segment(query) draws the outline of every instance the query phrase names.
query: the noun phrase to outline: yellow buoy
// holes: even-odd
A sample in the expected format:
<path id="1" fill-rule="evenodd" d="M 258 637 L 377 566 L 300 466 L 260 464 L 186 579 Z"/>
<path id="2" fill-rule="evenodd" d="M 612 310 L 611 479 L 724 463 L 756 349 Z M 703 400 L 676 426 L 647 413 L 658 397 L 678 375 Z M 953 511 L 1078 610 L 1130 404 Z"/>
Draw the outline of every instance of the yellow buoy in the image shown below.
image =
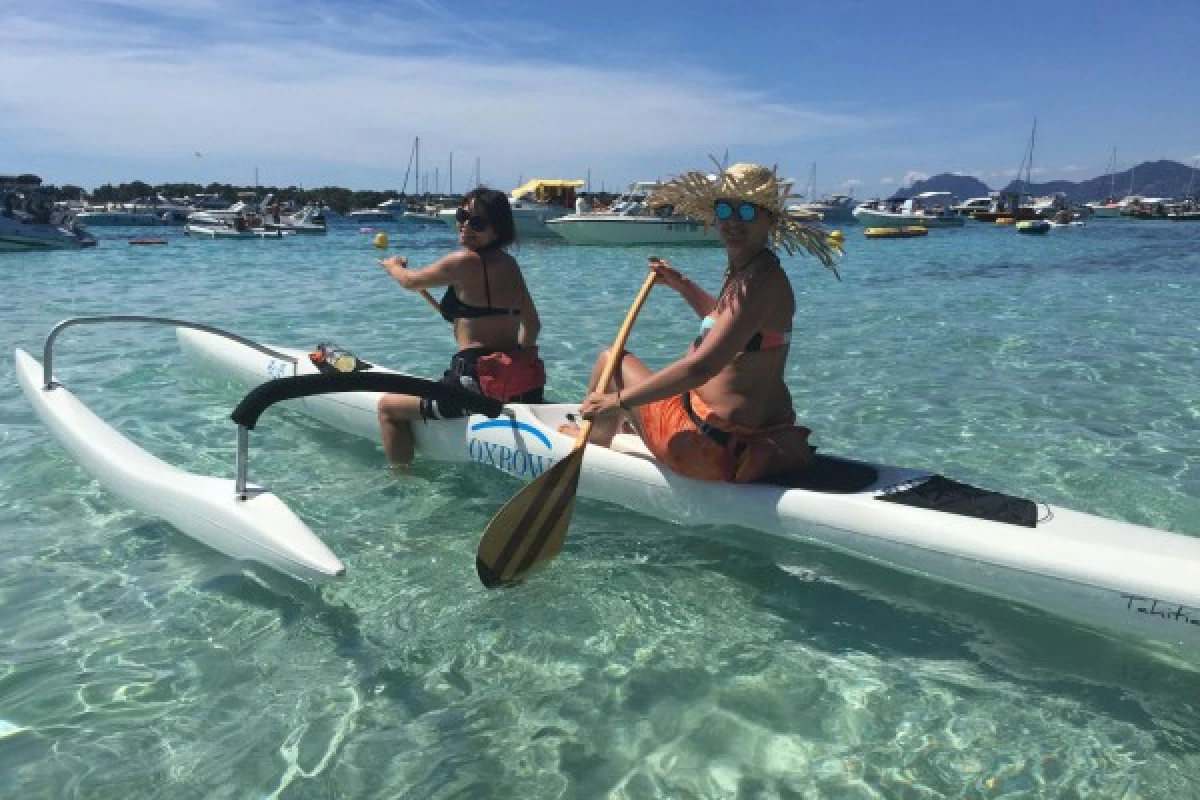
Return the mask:
<path id="1" fill-rule="evenodd" d="M 374 238 L 374 247 L 381 249 L 387 249 L 389 245 L 389 242 L 387 234 L 383 232 L 378 232 Z"/>
<path id="2" fill-rule="evenodd" d="M 828 233 L 828 238 L 832 240 L 839 241 L 844 240 L 844 234 L 839 230 L 833 230 Z"/>

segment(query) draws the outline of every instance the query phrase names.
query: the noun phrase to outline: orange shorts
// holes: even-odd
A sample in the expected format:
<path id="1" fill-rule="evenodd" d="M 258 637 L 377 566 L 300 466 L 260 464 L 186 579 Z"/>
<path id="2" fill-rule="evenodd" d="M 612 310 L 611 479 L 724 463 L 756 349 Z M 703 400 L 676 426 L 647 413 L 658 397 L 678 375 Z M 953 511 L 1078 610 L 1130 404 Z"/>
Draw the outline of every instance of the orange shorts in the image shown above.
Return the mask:
<path id="1" fill-rule="evenodd" d="M 808 442 L 810 429 L 788 423 L 764 429 L 752 429 L 726 421 L 714 414 L 694 392 L 689 395 L 693 411 L 706 425 L 729 436 L 725 445 L 699 429 L 685 408 L 682 397 L 675 396 L 636 408 L 646 445 L 655 456 L 675 472 L 692 478 L 739 483 L 770 482 L 771 478 L 811 464 L 813 451 Z"/>

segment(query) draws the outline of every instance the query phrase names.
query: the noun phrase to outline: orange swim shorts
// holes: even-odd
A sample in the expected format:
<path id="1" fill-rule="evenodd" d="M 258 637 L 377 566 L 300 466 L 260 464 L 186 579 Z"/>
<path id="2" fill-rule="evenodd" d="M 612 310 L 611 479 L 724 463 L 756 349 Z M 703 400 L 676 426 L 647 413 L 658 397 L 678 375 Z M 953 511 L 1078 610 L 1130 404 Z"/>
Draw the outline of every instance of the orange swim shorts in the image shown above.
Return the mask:
<path id="1" fill-rule="evenodd" d="M 770 482 L 771 478 L 811 464 L 813 451 L 807 440 L 811 432 L 808 428 L 787 423 L 764 429 L 752 429 L 723 420 L 711 411 L 695 393 L 688 393 L 641 406 L 636 409 L 646 445 L 656 457 L 677 473 L 697 479 L 739 483 Z M 687 402 L 695 415 L 711 431 L 703 432 L 688 412 Z"/>

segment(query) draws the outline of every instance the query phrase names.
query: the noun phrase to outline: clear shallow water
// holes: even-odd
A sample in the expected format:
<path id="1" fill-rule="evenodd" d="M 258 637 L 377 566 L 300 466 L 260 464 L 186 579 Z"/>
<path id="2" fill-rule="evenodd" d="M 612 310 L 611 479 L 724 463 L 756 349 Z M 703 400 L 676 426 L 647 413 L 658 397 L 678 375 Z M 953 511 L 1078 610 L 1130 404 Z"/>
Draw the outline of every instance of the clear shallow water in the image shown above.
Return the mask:
<path id="1" fill-rule="evenodd" d="M 11 379 L 0 384 L 0 768 L 12 796 L 57 798 L 598 797 L 1200 797 L 1200 673 L 1043 615 L 813 547 L 731 528 L 682 528 L 589 500 L 578 505 L 565 552 L 552 568 L 519 589 L 489 594 L 477 586 L 472 559 L 479 532 L 518 486 L 492 471 L 419 462 L 407 477 L 387 472 L 378 448 L 273 410 L 253 433 L 253 474 L 290 504 L 349 566 L 346 580 L 320 590 L 230 571 L 227 561 L 103 491 L 48 438 Z M 915 240 L 868 241 L 850 227 L 841 284 L 808 260 L 791 270 L 800 306 L 789 371 L 798 411 L 823 449 L 913 466 L 1094 513 L 1200 536 L 1200 226 L 1102 221 L 1039 238 L 981 225 Z M 128 232 L 106 230 L 96 250 L 1 258 L 0 340 L 39 354 L 46 332 L 62 317 L 94 313 L 157 314 L 199 320 L 273 343 L 304 346 L 330 338 L 386 365 L 437 376 L 453 348 L 444 324 L 375 266 L 371 238 L 348 226 L 323 237 L 247 242 L 191 241 L 172 232 L 168 247 L 128 247 Z M 55 348 L 57 375 L 98 413 L 156 455 L 196 472 L 231 475 L 235 430 L 225 417 L 241 394 L 188 368 L 168 329 L 118 325 L 71 329 Z M 552 399 L 578 399 L 595 353 L 610 342 L 640 282 L 649 249 L 605 250 L 528 243 L 517 250 L 542 313 Z M 656 366 L 679 354 L 697 325 L 680 300 L 658 290 L 637 322 L 630 347 Z M 448 235 L 390 229 L 393 247 L 422 265 L 453 245 Z M 710 288 L 719 280 L 721 250 L 658 251 Z"/>

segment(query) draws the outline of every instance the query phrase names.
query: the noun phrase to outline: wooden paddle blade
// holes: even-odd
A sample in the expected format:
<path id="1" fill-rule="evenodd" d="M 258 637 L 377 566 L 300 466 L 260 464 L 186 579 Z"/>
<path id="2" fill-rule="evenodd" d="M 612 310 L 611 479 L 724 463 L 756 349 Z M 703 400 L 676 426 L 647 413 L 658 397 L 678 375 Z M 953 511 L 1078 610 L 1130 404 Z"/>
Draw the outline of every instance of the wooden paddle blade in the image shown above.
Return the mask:
<path id="1" fill-rule="evenodd" d="M 520 580 L 532 570 L 550 560 L 561 551 L 572 513 L 584 452 L 593 421 L 587 419 L 582 426 L 572 451 L 568 456 L 523 489 L 499 511 L 489 524 L 479 542 L 476 565 L 481 582 L 488 588 L 511 584 Z M 618 333 L 611 351 L 612 355 L 601 374 L 597 386 L 608 386 L 635 320 L 657 279 L 656 272 L 650 271 Z"/>
<path id="2" fill-rule="evenodd" d="M 495 515 L 483 533 L 477 552 L 476 568 L 483 586 L 493 588 L 518 582 L 530 572 L 552 559 L 561 551 L 572 515 L 585 448 L 579 448 L 526 486 Z"/>

